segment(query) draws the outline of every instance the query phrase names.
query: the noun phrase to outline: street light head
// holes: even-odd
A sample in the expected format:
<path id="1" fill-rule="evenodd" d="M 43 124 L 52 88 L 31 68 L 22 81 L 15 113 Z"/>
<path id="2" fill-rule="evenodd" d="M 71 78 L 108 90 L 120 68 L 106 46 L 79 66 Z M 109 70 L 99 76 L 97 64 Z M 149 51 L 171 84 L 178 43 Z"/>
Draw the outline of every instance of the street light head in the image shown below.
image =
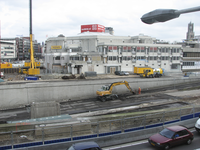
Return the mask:
<path id="1" fill-rule="evenodd" d="M 155 10 L 145 14 L 141 17 L 142 22 L 143 22 L 147 24 L 152 24 L 158 22 L 163 22 L 176 18 L 177 18 L 181 15 L 178 13 L 174 13 L 177 11 L 173 9 L 157 9 Z"/>

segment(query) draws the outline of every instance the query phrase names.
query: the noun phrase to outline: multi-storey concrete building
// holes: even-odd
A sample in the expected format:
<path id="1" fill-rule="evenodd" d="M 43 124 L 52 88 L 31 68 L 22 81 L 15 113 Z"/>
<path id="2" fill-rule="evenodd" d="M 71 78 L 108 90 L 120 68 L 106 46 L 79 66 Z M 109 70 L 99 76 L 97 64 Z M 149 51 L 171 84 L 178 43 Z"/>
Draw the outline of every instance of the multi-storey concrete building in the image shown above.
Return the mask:
<path id="1" fill-rule="evenodd" d="M 138 67 L 147 66 L 155 68 L 162 68 L 168 72 L 181 72 L 182 58 L 182 45 L 166 44 L 157 44 L 157 39 L 147 36 L 143 35 L 135 36 L 115 36 L 108 33 L 84 32 L 76 36 L 66 37 L 65 38 L 62 34 L 57 37 L 48 38 L 46 42 L 45 57 L 45 66 L 49 72 L 62 72 L 75 74 L 79 74 L 83 72 L 90 71 L 94 71 L 100 74 L 114 73 L 114 71 L 119 70 L 124 71 L 133 72 L 134 67 Z"/>
<path id="2" fill-rule="evenodd" d="M 19 37 L 15 38 L 2 38 L 1 41 L 1 59 L 5 59 L 5 61 L 14 60 L 30 60 L 30 38 L 28 37 L 24 37 L 18 38 Z M 38 44 L 36 40 L 33 43 L 34 54 L 34 58 L 40 59 L 42 56 L 42 48 L 39 42 Z M 7 44 L 7 46 L 3 46 L 3 44 Z M 5 49 L 9 49 L 9 51 L 7 50 Z M 9 53 L 11 54 L 6 54 Z"/>
<path id="3" fill-rule="evenodd" d="M 18 52 L 17 55 L 18 60 L 30 60 L 30 37 L 24 37 L 20 38 L 16 38 L 16 43 Z M 34 54 L 34 58 L 38 58 L 38 59 L 42 57 L 41 51 L 41 47 L 40 43 L 37 43 L 36 39 L 33 43 Z"/>
<path id="4" fill-rule="evenodd" d="M 182 45 L 183 49 L 183 61 L 182 70 L 183 72 L 187 72 L 200 71 L 200 36 L 195 36 L 194 31 L 194 24 L 190 22 L 188 25 L 188 30 L 186 35 L 186 39 L 181 43 L 177 43 L 181 45 Z"/>
<path id="5" fill-rule="evenodd" d="M 5 62 L 4 61 L 8 62 L 16 59 L 17 58 L 16 53 L 16 44 L 15 40 L 2 40 L 0 41 L 1 45 L 0 43 L 1 47 L 1 61 Z"/>

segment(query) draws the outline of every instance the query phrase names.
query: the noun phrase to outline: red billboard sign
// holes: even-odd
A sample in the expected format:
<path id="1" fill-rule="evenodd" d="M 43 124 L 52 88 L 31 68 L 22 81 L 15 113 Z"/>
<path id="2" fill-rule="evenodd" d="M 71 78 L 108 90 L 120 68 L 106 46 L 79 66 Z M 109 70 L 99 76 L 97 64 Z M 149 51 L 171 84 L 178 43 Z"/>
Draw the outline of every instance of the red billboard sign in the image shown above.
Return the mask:
<path id="1" fill-rule="evenodd" d="M 90 25 L 81 25 L 81 33 L 89 31 L 90 32 L 105 32 L 105 27 L 101 25 L 97 24 L 92 24 Z"/>

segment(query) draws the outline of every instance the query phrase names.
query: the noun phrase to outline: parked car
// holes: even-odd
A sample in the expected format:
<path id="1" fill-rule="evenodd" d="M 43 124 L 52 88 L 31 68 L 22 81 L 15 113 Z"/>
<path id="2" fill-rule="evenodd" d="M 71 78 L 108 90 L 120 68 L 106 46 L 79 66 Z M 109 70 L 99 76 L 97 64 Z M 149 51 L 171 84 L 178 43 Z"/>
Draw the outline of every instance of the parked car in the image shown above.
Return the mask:
<path id="1" fill-rule="evenodd" d="M 91 141 L 89 142 L 82 142 L 73 144 L 68 150 L 102 150 L 96 142 Z"/>
<path id="2" fill-rule="evenodd" d="M 121 71 L 123 75 L 129 75 L 129 73 L 125 71 Z"/>
<path id="3" fill-rule="evenodd" d="M 193 133 L 192 133 L 186 128 L 182 126 L 176 125 L 178 126 L 171 126 L 164 129 L 160 132 L 154 135 L 153 135 L 148 139 L 150 144 L 155 147 L 164 148 L 166 150 L 173 146 L 183 144 L 185 143 L 189 145 L 190 144 L 191 144 L 194 137 L 193 138 Z"/>
<path id="4" fill-rule="evenodd" d="M 120 75 L 121 76 L 125 74 L 120 71 L 115 71 L 115 75 Z"/>
<path id="5" fill-rule="evenodd" d="M 199 119 L 196 121 L 195 128 L 198 133 L 200 133 L 200 116 L 199 114 Z"/>
<path id="6" fill-rule="evenodd" d="M 121 76 L 125 75 L 129 75 L 129 73 L 125 71 L 115 71 L 115 75 L 120 75 Z"/>

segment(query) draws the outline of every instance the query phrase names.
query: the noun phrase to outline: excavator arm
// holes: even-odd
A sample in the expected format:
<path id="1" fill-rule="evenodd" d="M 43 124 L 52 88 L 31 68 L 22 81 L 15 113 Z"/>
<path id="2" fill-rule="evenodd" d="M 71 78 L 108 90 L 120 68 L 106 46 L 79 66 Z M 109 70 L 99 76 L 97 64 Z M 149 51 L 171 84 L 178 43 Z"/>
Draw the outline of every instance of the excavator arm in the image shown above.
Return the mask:
<path id="1" fill-rule="evenodd" d="M 133 92 L 127 81 L 122 81 L 120 82 L 115 82 L 111 84 L 109 89 L 109 93 L 112 93 L 113 87 L 118 85 L 122 85 L 125 84 L 125 85 L 129 90 L 131 93 L 135 94 L 134 90 Z"/>

